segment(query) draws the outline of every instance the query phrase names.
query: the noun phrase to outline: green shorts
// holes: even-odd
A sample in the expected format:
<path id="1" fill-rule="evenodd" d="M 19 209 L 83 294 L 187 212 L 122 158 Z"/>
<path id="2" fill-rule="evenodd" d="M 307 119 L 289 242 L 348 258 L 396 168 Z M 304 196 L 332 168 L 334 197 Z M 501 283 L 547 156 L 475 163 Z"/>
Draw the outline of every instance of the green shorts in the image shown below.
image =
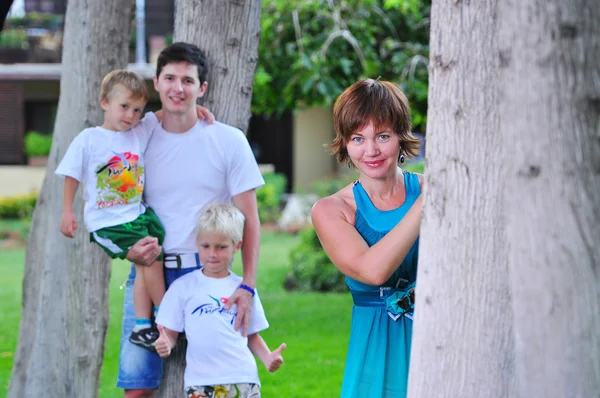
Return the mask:
<path id="1" fill-rule="evenodd" d="M 165 229 L 154 211 L 148 207 L 145 212 L 129 223 L 103 228 L 90 233 L 90 241 L 95 242 L 102 247 L 107 254 L 112 258 L 116 258 L 125 259 L 130 247 L 142 238 L 150 236 L 158 238 L 158 243 L 162 246 L 165 235 Z M 157 259 L 162 261 L 165 255 L 162 251 Z"/>

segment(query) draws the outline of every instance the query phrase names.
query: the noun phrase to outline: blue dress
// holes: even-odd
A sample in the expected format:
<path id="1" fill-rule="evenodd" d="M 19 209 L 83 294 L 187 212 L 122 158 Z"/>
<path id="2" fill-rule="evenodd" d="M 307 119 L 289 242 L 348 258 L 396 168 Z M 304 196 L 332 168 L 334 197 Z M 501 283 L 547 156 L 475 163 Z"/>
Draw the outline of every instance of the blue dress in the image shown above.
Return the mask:
<path id="1" fill-rule="evenodd" d="M 354 300 L 350 337 L 341 396 L 343 398 L 362 398 L 366 397 L 387 398 L 406 397 L 413 321 L 408 316 L 401 316 L 395 321 L 388 314 L 385 299 L 395 292 L 405 293 L 407 287 L 415 282 L 416 278 L 418 253 L 418 238 L 405 259 L 387 282 L 380 286 L 368 285 L 347 277 L 346 281 Z M 420 187 L 417 175 L 405 172 L 404 177 L 406 192 L 406 199 L 404 204 L 393 210 L 381 211 L 376 208 L 359 182 L 355 183 L 353 190 L 357 208 L 355 227 L 370 247 L 374 245 L 403 218 L 420 194 Z"/>

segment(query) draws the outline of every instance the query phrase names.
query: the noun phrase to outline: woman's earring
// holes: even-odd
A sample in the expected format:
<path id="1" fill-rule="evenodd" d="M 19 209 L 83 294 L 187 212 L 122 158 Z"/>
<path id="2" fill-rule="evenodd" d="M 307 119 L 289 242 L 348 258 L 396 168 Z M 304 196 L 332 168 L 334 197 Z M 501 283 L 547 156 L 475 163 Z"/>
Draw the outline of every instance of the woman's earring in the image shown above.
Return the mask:
<path id="1" fill-rule="evenodd" d="M 401 164 L 404 163 L 405 159 L 404 155 L 400 155 L 399 160 L 399 161 Z"/>

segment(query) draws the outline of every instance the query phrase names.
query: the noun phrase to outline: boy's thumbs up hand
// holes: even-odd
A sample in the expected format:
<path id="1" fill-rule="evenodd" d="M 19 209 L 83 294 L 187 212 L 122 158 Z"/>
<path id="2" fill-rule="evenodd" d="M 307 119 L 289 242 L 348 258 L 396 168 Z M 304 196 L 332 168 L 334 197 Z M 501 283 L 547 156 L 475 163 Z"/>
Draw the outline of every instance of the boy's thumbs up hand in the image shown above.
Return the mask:
<path id="1" fill-rule="evenodd" d="M 163 326 L 159 324 L 157 326 L 160 334 L 158 339 L 154 342 L 157 353 L 161 357 L 167 357 L 170 355 L 172 347 L 170 338 L 169 337 Z"/>
<path id="2" fill-rule="evenodd" d="M 269 372 L 273 372 L 277 370 L 281 366 L 283 362 L 283 358 L 281 354 L 284 349 L 286 348 L 286 344 L 282 343 L 278 348 L 271 353 L 266 364 L 267 369 Z"/>

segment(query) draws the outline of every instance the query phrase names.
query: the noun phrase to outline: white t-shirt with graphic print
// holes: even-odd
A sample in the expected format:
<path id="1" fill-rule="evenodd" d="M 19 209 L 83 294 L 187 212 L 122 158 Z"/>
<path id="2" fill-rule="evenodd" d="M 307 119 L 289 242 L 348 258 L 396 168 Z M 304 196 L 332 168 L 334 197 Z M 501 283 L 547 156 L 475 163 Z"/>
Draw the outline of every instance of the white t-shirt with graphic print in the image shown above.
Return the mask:
<path id="1" fill-rule="evenodd" d="M 83 194 L 85 203 L 84 212 L 84 223 L 90 233 L 103 228 L 122 224 L 133 221 L 146 210 L 142 202 L 142 196 L 145 182 L 143 153 L 146 149 L 153 130 L 159 122 L 153 112 L 149 112 L 137 125 L 127 131 L 119 132 L 108 130 L 99 126 L 85 129 L 73 140 L 55 172 L 60 177 L 71 177 L 82 183 Z"/>
<path id="2" fill-rule="evenodd" d="M 199 269 L 181 277 L 172 283 L 162 300 L 156 322 L 169 329 L 179 332 L 185 331 L 188 343 L 186 355 L 186 367 L 184 377 L 185 387 L 240 383 L 260 383 L 256 362 L 248 346 L 248 339 L 242 336 L 240 331 L 235 331 L 234 324 L 237 314 L 237 305 L 232 306 L 230 310 L 224 310 L 222 300 L 231 296 L 243 279 L 232 272 L 225 278 L 216 278 L 208 277 Z M 269 326 L 260 300 L 257 293 L 253 301 L 253 307 L 248 331 L 248 335 L 260 332 Z"/>

